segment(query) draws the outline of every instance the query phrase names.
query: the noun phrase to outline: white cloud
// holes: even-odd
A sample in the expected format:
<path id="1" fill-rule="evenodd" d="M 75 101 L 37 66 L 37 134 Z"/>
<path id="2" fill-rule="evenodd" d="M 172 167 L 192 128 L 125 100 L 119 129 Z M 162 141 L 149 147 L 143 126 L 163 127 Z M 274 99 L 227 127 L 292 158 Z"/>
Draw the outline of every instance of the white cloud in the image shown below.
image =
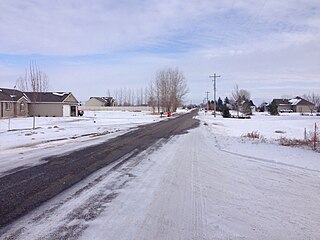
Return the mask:
<path id="1" fill-rule="evenodd" d="M 225 34 L 225 41 L 233 40 L 233 36 L 227 35 L 223 28 L 233 29 L 229 25 L 237 24 L 238 29 L 245 31 L 242 35 L 235 29 L 236 38 L 243 38 L 247 35 L 259 30 L 256 25 L 263 18 L 268 20 L 269 24 L 278 21 L 302 20 L 310 24 L 316 23 L 318 19 L 304 19 L 306 14 L 306 7 L 302 8 L 300 1 L 222 1 L 100 1 L 33 1 L 1 1 L 0 6 L 0 53 L 26 54 L 61 55 L 80 55 L 100 53 L 111 51 L 118 49 L 140 46 L 147 44 L 157 44 L 182 32 L 191 33 L 186 37 L 201 44 L 206 45 L 210 37 L 220 34 Z M 225 16 L 228 11 L 236 11 L 242 14 L 243 25 L 235 22 L 232 16 L 232 12 Z M 198 30 L 202 32 L 198 38 L 197 33 L 193 30 Z M 316 1 L 307 1 L 307 7 Z M 220 24 L 220 28 L 216 33 L 211 26 L 218 29 Z"/>
<path id="2" fill-rule="evenodd" d="M 271 89 L 280 89 L 290 92 L 290 85 L 298 92 L 306 90 L 305 86 L 317 85 L 320 80 L 320 71 L 318 65 L 320 61 L 320 2 L 316 0 L 285 0 L 255 1 L 242 0 L 216 1 L 208 0 L 198 1 L 194 0 L 186 1 L 174 0 L 154 1 L 105 1 L 101 0 L 79 1 L 0 1 L 0 83 L 10 87 L 12 82 L 22 75 L 29 60 L 40 57 L 38 63 L 49 75 L 53 90 L 69 90 L 79 94 L 80 100 L 93 95 L 102 95 L 107 88 L 116 88 L 124 86 L 143 86 L 152 78 L 155 71 L 164 66 L 178 66 L 184 71 L 189 81 L 191 98 L 198 102 L 203 99 L 204 92 L 212 88 L 208 75 L 215 71 L 222 75 L 219 87 L 222 95 L 228 95 L 236 82 L 250 89 L 258 94 L 272 97 L 276 92 Z M 6 54 L 11 54 L 10 60 L 6 59 Z M 260 89 L 270 89 L 264 92 Z M 319 91 L 317 87 L 312 88 Z"/>

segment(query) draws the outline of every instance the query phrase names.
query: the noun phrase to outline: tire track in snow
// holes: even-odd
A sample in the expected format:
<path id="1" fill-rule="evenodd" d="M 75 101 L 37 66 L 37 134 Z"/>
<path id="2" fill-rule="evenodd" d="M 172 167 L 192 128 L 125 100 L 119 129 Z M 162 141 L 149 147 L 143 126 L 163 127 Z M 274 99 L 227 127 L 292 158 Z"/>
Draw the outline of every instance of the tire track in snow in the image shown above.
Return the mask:
<path id="1" fill-rule="evenodd" d="M 282 162 L 278 162 L 273 160 L 262 158 L 256 157 L 238 153 L 223 149 L 220 144 L 216 136 L 214 135 L 213 137 L 215 142 L 215 146 L 219 151 L 232 155 L 240 157 L 252 162 L 261 162 L 278 165 L 287 167 L 301 170 L 305 170 L 317 173 L 320 173 L 320 171 L 315 169 L 311 169 L 306 167 L 303 167 L 295 165 Z"/>
<path id="2" fill-rule="evenodd" d="M 193 239 L 197 240 L 200 239 L 206 239 L 206 224 L 207 226 L 205 207 L 205 200 L 203 196 L 203 188 L 201 184 L 201 180 L 199 162 L 199 138 L 198 140 L 194 134 L 192 141 L 193 142 L 192 155 L 192 184 L 193 206 Z"/>

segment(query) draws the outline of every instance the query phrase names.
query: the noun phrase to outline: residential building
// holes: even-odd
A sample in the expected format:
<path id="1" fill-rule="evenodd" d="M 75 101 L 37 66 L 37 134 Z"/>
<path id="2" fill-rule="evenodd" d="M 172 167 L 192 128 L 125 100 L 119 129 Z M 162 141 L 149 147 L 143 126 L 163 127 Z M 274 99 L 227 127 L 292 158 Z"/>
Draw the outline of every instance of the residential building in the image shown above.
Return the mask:
<path id="1" fill-rule="evenodd" d="M 315 111 L 315 105 L 312 103 L 298 96 L 297 97 L 290 99 L 273 99 L 273 102 L 277 105 L 278 109 L 278 112 L 295 112 L 304 113 L 311 112 L 311 113 Z"/>
<path id="2" fill-rule="evenodd" d="M 26 95 L 26 94 L 18 90 L 14 89 L 0 88 L 0 118 L 20 117 L 24 117 L 28 116 L 28 109 L 30 101 L 30 100 Z"/>
<path id="3" fill-rule="evenodd" d="M 116 104 L 116 103 L 113 97 L 90 97 L 90 99 L 89 100 L 85 102 L 85 106 L 92 107 L 98 107 L 115 106 Z"/>
<path id="4" fill-rule="evenodd" d="M 26 92 L 26 94 L 31 101 L 29 105 L 29 115 L 32 116 L 64 117 L 73 116 L 78 116 L 78 107 L 79 103 L 77 99 L 73 95 L 71 92 L 65 93 L 67 92 Z"/>

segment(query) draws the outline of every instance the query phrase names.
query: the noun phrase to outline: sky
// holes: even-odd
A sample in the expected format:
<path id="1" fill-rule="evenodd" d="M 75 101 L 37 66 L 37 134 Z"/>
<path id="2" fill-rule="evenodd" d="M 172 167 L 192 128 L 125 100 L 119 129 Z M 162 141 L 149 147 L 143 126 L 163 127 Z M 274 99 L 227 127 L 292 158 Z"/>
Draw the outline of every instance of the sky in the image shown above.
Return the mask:
<path id="1" fill-rule="evenodd" d="M 156 72 L 167 67 L 177 68 L 185 74 L 189 90 L 184 103 L 201 103 L 206 97 L 206 91 L 210 92 L 209 96 L 212 100 L 213 83 L 209 76 L 215 73 L 221 76 L 217 81 L 217 96 L 225 97 L 230 96 L 235 86 L 250 91 L 252 97 L 257 103 L 283 97 L 293 97 L 311 92 L 320 94 L 320 0 L 270 0 L 266 1 L 254 0 L 179 0 L 97 0 L 75 1 L 62 0 L 52 1 L 33 0 L 25 1 L 11 0 L 0 0 L 0 87 L 13 88 L 18 78 L 23 77 L 31 62 L 36 62 L 39 67 L 48 77 L 51 91 L 72 92 L 79 101 L 86 101 L 91 96 L 105 96 L 116 89 L 125 88 L 139 89 L 147 87 L 155 77 Z"/>

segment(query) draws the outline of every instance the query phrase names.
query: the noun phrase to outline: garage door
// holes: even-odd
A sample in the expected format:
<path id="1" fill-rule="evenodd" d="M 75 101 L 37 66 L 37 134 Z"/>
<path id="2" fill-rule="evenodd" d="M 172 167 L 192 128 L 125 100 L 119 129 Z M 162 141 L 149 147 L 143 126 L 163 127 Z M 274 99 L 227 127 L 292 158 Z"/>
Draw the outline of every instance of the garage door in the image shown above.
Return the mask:
<path id="1" fill-rule="evenodd" d="M 63 105 L 63 116 L 66 117 L 70 116 L 70 106 L 68 105 Z"/>

